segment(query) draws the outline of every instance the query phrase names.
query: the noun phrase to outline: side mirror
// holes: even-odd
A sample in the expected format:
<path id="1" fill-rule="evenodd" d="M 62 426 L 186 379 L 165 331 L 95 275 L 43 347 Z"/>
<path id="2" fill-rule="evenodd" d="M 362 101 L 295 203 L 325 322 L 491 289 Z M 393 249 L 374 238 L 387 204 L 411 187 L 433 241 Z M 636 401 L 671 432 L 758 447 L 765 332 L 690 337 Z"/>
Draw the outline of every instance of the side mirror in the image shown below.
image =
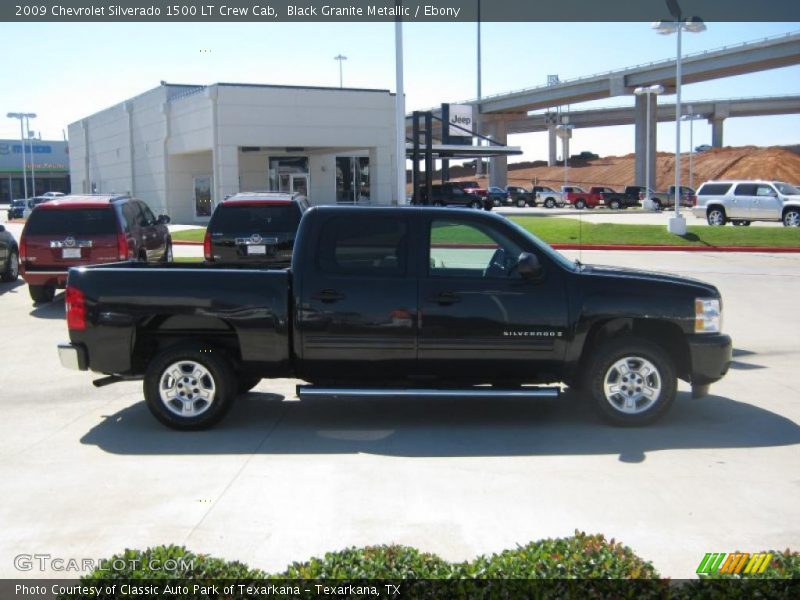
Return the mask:
<path id="1" fill-rule="evenodd" d="M 158 224 L 166 224 L 170 223 L 171 219 L 168 215 L 163 215 L 163 214 L 158 216 L 157 221 Z"/>
<path id="2" fill-rule="evenodd" d="M 536 255 L 526 252 L 522 252 L 519 257 L 517 263 L 517 269 L 522 278 L 534 280 L 539 278 L 542 276 L 543 270 L 538 258 Z"/>

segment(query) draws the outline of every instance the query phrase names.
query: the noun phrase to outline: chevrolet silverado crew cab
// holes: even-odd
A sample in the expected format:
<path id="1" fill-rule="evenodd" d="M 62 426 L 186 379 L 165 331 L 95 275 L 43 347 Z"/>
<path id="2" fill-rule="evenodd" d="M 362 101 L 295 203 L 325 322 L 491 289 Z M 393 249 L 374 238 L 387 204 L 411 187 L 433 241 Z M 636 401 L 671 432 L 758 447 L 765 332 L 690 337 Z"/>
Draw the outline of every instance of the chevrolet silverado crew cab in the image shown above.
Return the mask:
<path id="1" fill-rule="evenodd" d="M 242 192 L 227 198 L 215 208 L 204 236 L 204 256 L 206 261 L 231 264 L 237 263 L 278 267 L 289 267 L 295 236 L 302 215 L 309 207 L 303 195 L 274 192 Z"/>
<path id="2" fill-rule="evenodd" d="M 147 407 L 160 422 L 177 429 L 206 428 L 221 419 L 236 397 L 264 378 L 296 377 L 309 383 L 298 387 L 299 399 L 314 397 L 557 397 L 561 388 L 532 386 L 564 382 L 582 391 L 605 417 L 617 424 L 644 424 L 663 416 L 675 399 L 677 379 L 688 381 L 698 397 L 727 372 L 731 358 L 731 339 L 721 332 L 721 298 L 715 286 L 678 276 L 580 264 L 566 259 L 522 227 L 503 217 L 482 211 L 421 207 L 326 207 L 309 208 L 300 222 L 290 270 L 270 270 L 197 264 L 147 265 L 133 262 L 71 268 L 66 295 L 66 311 L 70 342 L 58 346 L 63 366 L 106 374 L 95 386 L 126 379 L 142 379 Z"/>
<path id="3" fill-rule="evenodd" d="M 34 303 L 50 302 L 54 297 L 56 288 L 65 288 L 68 269 L 73 266 L 124 261 L 131 259 L 143 262 L 169 262 L 173 259 L 171 239 L 167 226 L 170 218 L 163 214 L 157 218 L 143 201 L 124 195 L 94 194 L 62 196 L 36 206 L 25 224 L 20 238 L 19 253 L 22 276 L 28 284 L 30 295 Z"/>

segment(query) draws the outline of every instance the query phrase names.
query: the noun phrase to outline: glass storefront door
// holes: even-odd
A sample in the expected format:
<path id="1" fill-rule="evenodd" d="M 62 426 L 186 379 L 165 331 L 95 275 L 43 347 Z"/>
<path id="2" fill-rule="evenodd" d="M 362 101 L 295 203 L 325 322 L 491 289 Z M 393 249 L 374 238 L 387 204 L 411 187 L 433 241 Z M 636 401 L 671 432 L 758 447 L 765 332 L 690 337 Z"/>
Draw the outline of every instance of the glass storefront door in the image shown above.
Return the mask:
<path id="1" fill-rule="evenodd" d="M 193 179 L 194 201 L 194 209 L 196 218 L 206 218 L 211 216 L 213 210 L 211 189 L 212 181 L 211 176 L 198 176 Z"/>
<path id="2" fill-rule="evenodd" d="M 336 192 L 337 203 L 355 204 L 360 203 L 369 203 L 370 199 L 369 178 L 369 157 L 362 157 L 338 156 L 336 160 Z"/>

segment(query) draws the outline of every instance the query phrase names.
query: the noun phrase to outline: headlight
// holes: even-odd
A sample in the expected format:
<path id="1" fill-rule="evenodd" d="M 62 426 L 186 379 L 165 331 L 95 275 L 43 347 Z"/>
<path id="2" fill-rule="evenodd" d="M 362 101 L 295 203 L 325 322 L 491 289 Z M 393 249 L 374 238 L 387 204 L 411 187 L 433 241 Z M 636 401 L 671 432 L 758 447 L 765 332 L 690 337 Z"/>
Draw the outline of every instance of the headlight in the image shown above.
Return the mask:
<path id="1" fill-rule="evenodd" d="M 722 320 L 720 302 L 719 298 L 695 298 L 695 333 L 720 333 Z"/>

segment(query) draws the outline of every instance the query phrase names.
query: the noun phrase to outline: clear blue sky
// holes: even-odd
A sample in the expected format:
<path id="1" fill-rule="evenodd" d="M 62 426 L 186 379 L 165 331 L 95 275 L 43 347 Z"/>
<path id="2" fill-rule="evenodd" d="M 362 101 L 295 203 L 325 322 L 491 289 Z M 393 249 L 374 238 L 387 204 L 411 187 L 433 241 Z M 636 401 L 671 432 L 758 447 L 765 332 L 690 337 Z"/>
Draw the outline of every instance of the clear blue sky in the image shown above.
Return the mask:
<path id="1" fill-rule="evenodd" d="M 338 63 L 332 58 L 341 52 L 349 58 L 344 64 L 344 86 L 394 89 L 394 24 L 206 24 L 172 23 L 142 24 L 36 24 L 2 23 L 0 31 L 7 53 L 0 69 L 2 113 L 22 111 L 39 113 L 31 127 L 46 139 L 59 139 L 69 123 L 157 86 L 160 81 L 201 84 L 233 82 L 338 86 Z M 544 84 L 549 73 L 567 79 L 675 56 L 675 36 L 658 36 L 647 23 L 483 23 L 483 94 L 487 95 Z M 405 87 L 408 111 L 427 107 L 476 97 L 476 23 L 404 25 Z M 683 87 L 684 101 L 770 95 L 800 94 L 800 65 Z M 725 145 L 764 145 L 800 143 L 800 115 L 792 116 L 727 119 L 725 126 Z M 685 54 L 800 30 L 800 23 L 709 23 L 706 33 L 683 35 Z M 605 155 L 633 152 L 633 127 L 629 126 L 576 130 L 570 151 L 590 150 Z M 508 143 L 522 146 L 527 160 L 546 158 L 546 133 L 512 136 Z M 658 125 L 658 150 L 674 152 L 674 124 Z M 1 138 L 19 138 L 19 121 L 3 118 L 0 122 Z M 710 127 L 700 120 L 694 124 L 694 145 L 710 143 Z M 579 107 L 633 105 L 633 97 L 617 97 Z M 674 102 L 674 96 L 662 96 L 664 102 Z"/>

